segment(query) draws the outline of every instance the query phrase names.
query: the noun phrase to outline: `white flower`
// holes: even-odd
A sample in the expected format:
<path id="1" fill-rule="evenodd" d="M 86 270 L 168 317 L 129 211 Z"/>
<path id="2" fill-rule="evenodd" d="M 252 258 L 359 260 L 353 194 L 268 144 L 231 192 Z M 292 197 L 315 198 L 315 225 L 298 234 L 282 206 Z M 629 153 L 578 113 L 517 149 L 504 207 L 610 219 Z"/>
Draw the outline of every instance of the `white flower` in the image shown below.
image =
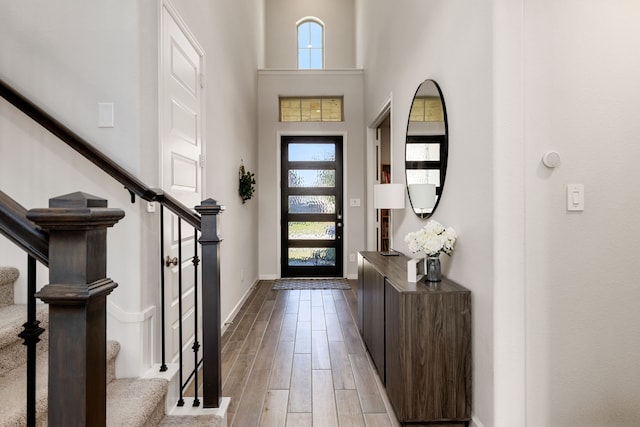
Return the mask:
<path id="1" fill-rule="evenodd" d="M 414 252 L 423 252 L 429 256 L 438 256 L 443 252 L 449 256 L 453 251 L 457 235 L 455 231 L 451 226 L 446 228 L 441 224 L 431 219 L 423 228 L 415 232 L 411 232 L 406 235 L 404 240 L 407 244 L 410 251 Z"/>

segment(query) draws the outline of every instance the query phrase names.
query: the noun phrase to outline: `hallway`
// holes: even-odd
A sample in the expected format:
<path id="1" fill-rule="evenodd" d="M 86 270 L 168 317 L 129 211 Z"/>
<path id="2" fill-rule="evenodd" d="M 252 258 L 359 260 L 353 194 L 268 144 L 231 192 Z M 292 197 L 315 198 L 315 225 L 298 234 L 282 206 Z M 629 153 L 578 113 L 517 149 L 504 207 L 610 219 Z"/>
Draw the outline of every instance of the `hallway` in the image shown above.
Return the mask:
<path id="1" fill-rule="evenodd" d="M 364 348 L 354 320 L 357 303 L 355 290 L 297 290 L 271 291 L 272 281 L 260 281 L 223 337 L 222 346 L 223 396 L 230 396 L 232 400 L 229 412 L 229 425 L 238 427 L 263 426 L 397 426 L 393 412 L 387 413 L 388 402 Z"/>

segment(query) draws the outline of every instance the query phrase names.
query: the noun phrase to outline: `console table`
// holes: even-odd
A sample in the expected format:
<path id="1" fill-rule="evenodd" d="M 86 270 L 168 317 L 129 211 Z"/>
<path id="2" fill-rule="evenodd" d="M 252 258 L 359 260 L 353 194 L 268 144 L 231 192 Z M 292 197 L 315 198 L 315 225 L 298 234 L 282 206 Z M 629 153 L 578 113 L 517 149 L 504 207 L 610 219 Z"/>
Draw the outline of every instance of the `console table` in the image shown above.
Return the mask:
<path id="1" fill-rule="evenodd" d="M 416 283 L 407 282 L 407 257 L 403 255 L 397 256 L 384 256 L 376 252 L 359 252 L 358 257 L 358 328 L 385 388 L 398 420 L 403 424 L 408 423 L 430 424 L 458 422 L 467 426 L 471 418 L 471 291 L 446 278 L 436 284 L 429 284 L 423 281 Z"/>

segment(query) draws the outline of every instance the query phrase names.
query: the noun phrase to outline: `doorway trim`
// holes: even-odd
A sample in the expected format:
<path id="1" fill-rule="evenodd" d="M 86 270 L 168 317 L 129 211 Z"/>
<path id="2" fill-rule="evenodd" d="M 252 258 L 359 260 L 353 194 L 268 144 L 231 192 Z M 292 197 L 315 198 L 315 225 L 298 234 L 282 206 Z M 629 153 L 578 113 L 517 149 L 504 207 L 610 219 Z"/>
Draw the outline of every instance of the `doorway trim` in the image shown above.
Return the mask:
<path id="1" fill-rule="evenodd" d="M 373 191 L 374 185 L 380 181 L 376 176 L 376 172 L 377 166 L 376 162 L 377 136 L 377 129 L 387 116 L 391 116 L 392 100 L 392 92 L 378 109 L 376 116 L 370 123 L 366 131 L 366 186 L 367 202 L 366 206 L 367 210 L 366 221 L 367 226 L 366 241 L 367 250 L 371 251 L 375 251 L 377 247 L 376 218 L 373 200 Z M 393 148 L 393 120 L 390 120 L 390 143 Z M 393 159 L 393 150 L 391 150 L 392 161 Z M 389 226 L 392 228 L 392 221 Z"/>
<path id="2" fill-rule="evenodd" d="M 282 196 L 280 171 L 282 167 L 281 155 L 282 157 L 281 140 L 282 136 L 342 136 L 342 157 L 343 177 L 342 184 L 343 206 L 349 206 L 344 204 L 347 197 L 348 171 L 347 173 L 348 155 L 348 133 L 345 131 L 331 131 L 327 130 L 321 131 L 312 131 L 304 130 L 302 131 L 280 130 L 276 132 L 276 167 L 277 175 L 276 194 L 278 202 L 275 207 L 277 222 L 276 220 L 277 234 L 276 249 L 278 256 L 276 260 L 277 268 L 277 279 L 282 277 L 281 259 L 282 247 L 280 236 L 282 232 L 282 215 L 280 201 Z M 343 260 L 343 276 L 345 276 L 346 267 L 348 264 L 348 236 L 348 232 L 343 232 Z M 348 229 L 348 223 L 349 219 L 348 214 L 349 209 L 343 209 L 343 223 L 345 228 Z"/>

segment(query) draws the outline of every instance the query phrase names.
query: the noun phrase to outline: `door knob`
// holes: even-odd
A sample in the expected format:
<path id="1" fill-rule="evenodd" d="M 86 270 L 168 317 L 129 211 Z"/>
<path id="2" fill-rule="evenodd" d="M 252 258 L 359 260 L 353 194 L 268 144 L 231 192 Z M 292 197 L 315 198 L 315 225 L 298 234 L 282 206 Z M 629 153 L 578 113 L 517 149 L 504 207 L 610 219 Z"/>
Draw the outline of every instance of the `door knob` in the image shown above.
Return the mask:
<path id="1" fill-rule="evenodd" d="M 168 255 L 165 260 L 165 265 L 166 267 L 170 267 L 172 265 L 177 266 L 178 264 L 178 258 L 176 257 L 170 258 Z"/>

